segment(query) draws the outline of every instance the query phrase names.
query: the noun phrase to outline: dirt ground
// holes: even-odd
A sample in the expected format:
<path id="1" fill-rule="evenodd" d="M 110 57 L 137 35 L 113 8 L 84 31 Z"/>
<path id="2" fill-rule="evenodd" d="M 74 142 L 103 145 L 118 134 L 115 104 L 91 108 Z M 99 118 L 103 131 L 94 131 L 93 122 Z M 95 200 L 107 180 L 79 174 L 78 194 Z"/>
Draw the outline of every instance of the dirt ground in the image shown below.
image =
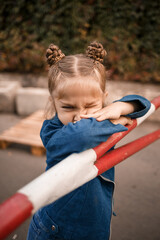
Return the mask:
<path id="1" fill-rule="evenodd" d="M 160 159 L 159 155 L 160 151 L 159 141 L 157 141 L 134 155 L 117 166 L 116 167 L 116 187 L 114 197 L 114 210 L 118 216 L 113 216 L 112 221 L 112 236 L 111 240 L 160 240 L 160 226 L 159 228 L 160 220 Z M 31 155 L 29 147 L 16 144 L 13 144 L 5 150 L 0 150 L 0 200 L 1 202 L 9 197 L 26 184 L 39 175 L 44 172 L 45 166 L 45 156 L 39 157 Z M 118 146 L 142 136 L 159 128 L 159 122 L 147 121 L 138 127 L 122 140 Z M 0 132 L 17 123 L 21 118 L 16 115 L 10 114 L 0 114 Z M 30 219 L 29 219 L 24 223 L 9 236 L 5 239 L 10 240 L 14 239 L 19 240 L 25 240 Z"/>

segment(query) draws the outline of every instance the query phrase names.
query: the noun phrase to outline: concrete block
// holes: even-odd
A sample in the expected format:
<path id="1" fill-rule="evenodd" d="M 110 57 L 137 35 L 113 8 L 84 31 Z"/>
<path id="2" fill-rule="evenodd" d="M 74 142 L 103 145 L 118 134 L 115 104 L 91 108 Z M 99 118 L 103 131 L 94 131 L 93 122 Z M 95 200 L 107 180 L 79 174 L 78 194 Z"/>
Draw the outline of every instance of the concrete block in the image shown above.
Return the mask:
<path id="1" fill-rule="evenodd" d="M 36 111 L 41 109 L 45 109 L 45 107 L 47 103 L 49 95 L 49 93 L 47 89 L 37 88 L 32 88 L 28 87 L 30 88 L 21 88 L 17 91 L 16 100 L 16 110 L 19 115 L 28 115 Z"/>
<path id="2" fill-rule="evenodd" d="M 48 78 L 47 73 L 43 74 L 35 74 L 27 73 L 29 74 L 12 73 L 0 73 L 0 81 L 4 80 L 7 81 L 16 81 L 20 82 L 21 86 L 24 87 L 30 87 L 43 88 L 47 88 L 48 86 Z"/>
<path id="3" fill-rule="evenodd" d="M 17 81 L 0 81 L 0 112 L 14 112 L 15 110 L 15 99 L 17 91 L 21 86 L 19 82 Z"/>

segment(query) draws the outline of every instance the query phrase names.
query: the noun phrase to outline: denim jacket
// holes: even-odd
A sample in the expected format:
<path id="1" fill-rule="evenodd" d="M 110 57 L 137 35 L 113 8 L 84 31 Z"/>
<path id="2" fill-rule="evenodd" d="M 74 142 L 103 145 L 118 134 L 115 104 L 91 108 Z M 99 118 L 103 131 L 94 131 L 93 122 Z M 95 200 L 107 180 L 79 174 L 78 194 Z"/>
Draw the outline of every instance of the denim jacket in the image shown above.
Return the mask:
<path id="1" fill-rule="evenodd" d="M 40 209 L 33 217 L 32 223 L 39 234 L 39 239 L 55 239 L 78 240 L 108 240 L 110 236 L 110 225 L 112 214 L 112 207 L 114 187 L 114 167 L 75 190 L 54 202 Z M 75 123 L 70 123 L 66 125 L 62 124 L 56 115 L 53 119 L 44 121 L 40 135 L 46 149 L 47 157 L 46 161 L 47 165 L 46 170 L 54 166 L 72 153 L 78 153 L 90 148 L 92 148 L 107 140 L 111 135 L 117 132 L 125 131 L 128 129 L 120 124 L 115 125 L 108 120 L 98 122 L 95 118 L 83 119 Z M 150 107 L 150 102 L 146 99 L 137 95 L 128 95 L 119 100 L 124 102 L 135 101 L 139 102 L 140 111 L 127 115 L 132 118 L 137 118 L 146 114 Z"/>

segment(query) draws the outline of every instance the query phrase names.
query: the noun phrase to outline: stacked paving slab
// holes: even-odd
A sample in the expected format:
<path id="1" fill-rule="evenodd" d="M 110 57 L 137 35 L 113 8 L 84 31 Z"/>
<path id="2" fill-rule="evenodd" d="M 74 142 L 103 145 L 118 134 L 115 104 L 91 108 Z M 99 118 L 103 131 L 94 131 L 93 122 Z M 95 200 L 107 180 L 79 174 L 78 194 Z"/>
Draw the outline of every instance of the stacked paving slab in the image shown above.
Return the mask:
<path id="1" fill-rule="evenodd" d="M 25 88 L 21 86 L 20 82 L 16 81 L 0 81 L 0 112 L 16 113 L 19 115 L 26 116 L 36 111 L 41 109 L 45 109 L 48 100 L 49 94 L 47 89 L 45 88 L 41 88 L 27 87 Z"/>

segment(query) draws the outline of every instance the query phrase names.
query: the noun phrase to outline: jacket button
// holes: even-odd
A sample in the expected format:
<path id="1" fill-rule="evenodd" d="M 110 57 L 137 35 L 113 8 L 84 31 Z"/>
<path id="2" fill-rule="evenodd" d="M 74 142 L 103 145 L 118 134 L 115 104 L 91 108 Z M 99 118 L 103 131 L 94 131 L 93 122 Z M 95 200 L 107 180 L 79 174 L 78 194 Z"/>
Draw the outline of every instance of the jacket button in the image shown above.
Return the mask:
<path id="1" fill-rule="evenodd" d="M 56 228 L 53 224 L 51 228 L 54 232 L 56 229 Z"/>

